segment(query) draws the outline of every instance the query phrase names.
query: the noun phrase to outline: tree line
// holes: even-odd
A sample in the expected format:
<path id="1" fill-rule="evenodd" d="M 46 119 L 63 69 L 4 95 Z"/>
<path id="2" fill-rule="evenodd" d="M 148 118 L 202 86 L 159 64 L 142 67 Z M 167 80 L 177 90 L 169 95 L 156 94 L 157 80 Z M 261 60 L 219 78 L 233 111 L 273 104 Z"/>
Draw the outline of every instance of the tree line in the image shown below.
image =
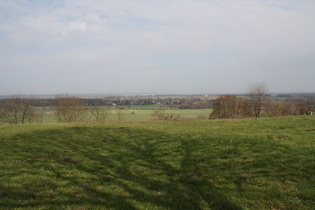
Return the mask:
<path id="1" fill-rule="evenodd" d="M 18 95 L 17 96 L 13 96 L 4 99 L 0 99 L 0 123 L 18 124 L 33 123 L 33 122 L 42 123 L 44 114 L 47 110 L 46 107 L 42 107 L 34 106 L 36 103 L 36 99 L 32 97 L 27 97 Z M 86 121 L 89 114 L 98 122 L 104 122 L 108 116 L 110 108 L 107 106 L 96 106 L 92 109 L 87 109 L 85 103 L 78 97 L 65 94 L 56 95 L 53 106 L 54 106 L 54 114 L 58 122 L 79 122 Z M 123 116 L 121 110 L 115 110 L 120 122 Z"/>
<path id="2" fill-rule="evenodd" d="M 18 95 L 0 99 L 0 123 L 18 124 L 31 123 L 35 122 L 39 123 L 43 122 L 43 117 L 46 112 L 51 110 L 46 108 L 45 104 L 54 107 L 53 113 L 58 122 L 83 122 L 92 117 L 94 121 L 101 122 L 105 121 L 113 109 L 109 105 L 113 107 L 118 121 L 124 120 L 124 111 L 121 104 L 125 104 L 127 100 L 122 100 L 82 99 L 78 97 L 65 94 L 59 94 L 53 99 L 48 99 L 39 100 L 32 97 L 27 97 Z M 268 93 L 269 89 L 267 83 L 261 82 L 259 83 L 249 84 L 247 93 L 242 97 L 238 97 L 234 95 L 223 95 L 214 100 L 203 100 L 199 98 L 181 99 L 175 99 L 170 98 L 164 99 L 165 105 L 171 108 L 211 108 L 213 109 L 208 119 L 240 118 L 268 116 L 272 117 L 276 116 L 299 115 L 311 115 L 315 110 L 315 97 L 309 97 L 288 98 L 285 100 L 273 100 Z M 152 115 L 161 120 L 178 120 L 179 116 L 174 116 L 161 108 L 153 111 Z M 157 103 L 152 99 L 139 99 L 148 103 Z M 92 106 L 92 109 L 88 109 L 87 106 Z M 112 102 L 117 102 L 114 107 Z M 128 105 L 133 101 L 129 101 Z"/>
<path id="3" fill-rule="evenodd" d="M 208 119 L 240 118 L 247 117 L 255 117 L 257 118 L 263 115 L 264 116 L 274 117 L 278 116 L 299 115 L 308 115 L 312 114 L 315 110 L 315 97 L 290 98 L 283 100 L 273 100 L 268 93 L 269 89 L 267 84 L 264 82 L 257 83 L 248 85 L 248 90 L 244 98 L 237 97 L 233 95 L 225 95 L 221 96 L 215 100 L 213 106 L 213 110 Z"/>

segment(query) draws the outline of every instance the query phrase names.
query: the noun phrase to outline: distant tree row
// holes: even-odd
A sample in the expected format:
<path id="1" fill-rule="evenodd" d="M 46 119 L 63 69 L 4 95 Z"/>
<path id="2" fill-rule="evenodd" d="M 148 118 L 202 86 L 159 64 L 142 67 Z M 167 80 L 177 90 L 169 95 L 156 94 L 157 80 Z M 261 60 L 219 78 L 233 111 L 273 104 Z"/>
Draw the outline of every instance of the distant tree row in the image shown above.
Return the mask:
<path id="1" fill-rule="evenodd" d="M 100 98 L 79 98 L 86 106 L 111 106 L 114 104 L 119 106 L 142 105 L 147 105 L 160 104 L 168 106 L 171 108 L 190 109 L 194 109 L 211 108 L 211 103 L 215 100 L 209 99 L 205 99 L 201 97 L 185 98 L 158 98 L 160 97 L 154 99 L 150 98 L 136 97 L 131 97 L 127 96 L 125 97 L 111 96 Z M 56 102 L 56 97 L 52 98 L 38 98 L 33 101 L 33 105 L 39 107 L 44 107 L 55 106 Z"/>
<path id="2" fill-rule="evenodd" d="M 43 116 L 46 111 L 46 107 L 38 107 L 34 106 L 36 100 L 32 97 L 27 97 L 18 95 L 14 96 L 0 100 L 0 123 L 18 124 L 22 124 L 35 122 L 40 123 L 43 121 Z M 57 95 L 54 100 L 55 104 L 53 104 L 55 108 L 53 111 L 58 122 L 79 122 L 86 121 L 88 117 L 89 111 L 94 120 L 100 122 L 104 122 L 109 114 L 109 107 L 105 106 L 97 106 L 92 109 L 87 109 L 85 104 L 80 98 L 64 94 L 62 95 Z M 117 111 L 118 120 L 122 119 L 123 115 L 120 110 Z"/>
<path id="3" fill-rule="evenodd" d="M 58 122 L 80 122 L 87 121 L 92 117 L 93 121 L 104 122 L 114 108 L 115 113 L 118 121 L 122 121 L 126 112 L 120 105 L 127 102 L 116 100 L 117 104 L 113 103 L 115 100 L 106 101 L 99 99 L 88 100 L 65 94 L 55 95 L 53 100 L 44 99 L 45 101 L 36 99 L 32 97 L 26 97 L 18 95 L 0 99 L 0 123 L 19 124 L 30 123 L 35 122 L 39 123 L 43 121 L 44 112 L 50 111 L 44 106 L 38 106 L 38 104 L 42 104 L 49 102 L 50 106 L 54 107 L 53 112 Z M 186 108 L 190 109 L 203 108 L 214 108 L 209 117 L 211 119 L 237 118 L 250 117 L 270 116 L 305 115 L 311 115 L 315 110 L 315 98 L 310 97 L 292 98 L 284 100 L 273 100 L 268 93 L 269 89 L 267 83 L 261 82 L 262 83 L 250 84 L 248 87 L 248 93 L 243 97 L 239 97 L 232 95 L 225 95 L 221 96 L 215 100 L 203 100 L 198 98 L 188 99 L 176 99 L 166 98 L 168 108 Z M 161 120 L 178 120 L 180 116 L 175 116 L 170 113 L 166 113 L 164 109 L 155 109 L 152 115 Z M 155 103 L 154 99 L 149 99 L 144 102 L 147 104 Z M 134 102 L 128 101 L 129 104 Z"/>

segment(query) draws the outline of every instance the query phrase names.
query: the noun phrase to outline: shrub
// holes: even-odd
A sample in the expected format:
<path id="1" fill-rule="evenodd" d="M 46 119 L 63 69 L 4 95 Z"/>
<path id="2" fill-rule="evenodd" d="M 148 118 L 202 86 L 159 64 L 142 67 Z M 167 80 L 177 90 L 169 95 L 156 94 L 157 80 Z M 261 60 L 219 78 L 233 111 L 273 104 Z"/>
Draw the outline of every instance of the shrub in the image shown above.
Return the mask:
<path id="1" fill-rule="evenodd" d="M 70 96 L 66 94 L 62 95 L 58 95 L 55 97 L 56 109 L 55 115 L 56 115 L 58 122 L 76 122 L 81 121 L 86 119 L 86 114 L 87 114 L 86 110 L 85 105 L 79 98 L 74 96 Z"/>
<path id="2" fill-rule="evenodd" d="M 92 109 L 90 111 L 91 114 L 97 122 L 105 122 L 106 119 L 109 113 L 110 109 L 110 107 L 108 106 L 101 106 L 101 104 L 98 100 L 95 104 L 95 107 Z"/>
<path id="3" fill-rule="evenodd" d="M 23 97 L 18 95 L 16 96 L 11 96 L 10 98 L 2 99 L 0 101 L 0 119 L 3 123 L 16 124 L 23 124 L 27 122 L 30 123 L 32 122 L 35 116 L 35 110 L 33 106 L 32 106 L 34 102 L 34 98 L 28 97 Z"/>
<path id="4" fill-rule="evenodd" d="M 154 109 L 152 113 L 152 116 L 158 117 L 159 120 L 161 120 L 174 121 L 179 120 L 180 116 L 181 115 L 177 115 L 175 116 L 174 114 L 168 113 L 165 112 L 165 109 L 161 108 L 157 108 L 159 109 Z"/>

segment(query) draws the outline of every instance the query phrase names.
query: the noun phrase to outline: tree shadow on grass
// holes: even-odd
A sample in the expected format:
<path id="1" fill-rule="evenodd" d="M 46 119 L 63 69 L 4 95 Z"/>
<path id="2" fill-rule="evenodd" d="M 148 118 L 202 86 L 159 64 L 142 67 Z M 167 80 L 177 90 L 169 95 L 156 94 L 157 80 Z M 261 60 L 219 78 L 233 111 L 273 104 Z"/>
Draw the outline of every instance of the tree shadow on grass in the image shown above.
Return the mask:
<path id="1" fill-rule="evenodd" d="M 183 138 L 175 135 L 171 135 L 167 133 L 135 128 L 112 128 L 69 126 L 71 127 L 35 131 L 29 135 L 33 138 L 27 143 L 29 149 L 25 148 L 21 154 L 21 158 L 32 158 L 37 163 L 39 157 L 43 157 L 40 163 L 36 164 L 32 169 L 35 173 L 40 171 L 43 167 L 51 172 L 50 181 L 56 183 L 60 182 L 65 183 L 63 187 L 71 190 L 63 190 L 56 186 L 50 188 L 56 192 L 50 197 L 42 197 L 38 199 L 38 192 L 47 190 L 47 186 L 31 188 L 35 192 L 21 196 L 18 191 L 8 187 L 5 196 L 0 197 L 10 200 L 6 202 L 0 202 L 0 206 L 4 208 L 17 207 L 32 207 L 36 208 L 47 207 L 73 208 L 78 206 L 89 207 L 98 206 L 104 208 L 127 209 L 149 208 L 182 209 L 242 209 L 241 207 L 233 203 L 212 184 L 209 176 L 205 176 L 194 153 L 197 145 L 187 137 Z M 20 139 L 24 137 L 18 135 L 13 138 Z M 40 147 L 34 147 L 40 143 Z"/>

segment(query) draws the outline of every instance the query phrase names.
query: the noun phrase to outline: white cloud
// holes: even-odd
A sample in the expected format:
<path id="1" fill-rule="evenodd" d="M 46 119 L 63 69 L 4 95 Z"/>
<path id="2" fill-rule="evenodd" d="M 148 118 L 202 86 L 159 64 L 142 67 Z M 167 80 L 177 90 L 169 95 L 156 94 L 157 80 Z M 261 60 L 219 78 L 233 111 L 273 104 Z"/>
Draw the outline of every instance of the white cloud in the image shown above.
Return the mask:
<path id="1" fill-rule="evenodd" d="M 244 72 L 244 66 L 249 69 L 259 68 L 254 61 L 275 63 L 294 62 L 294 58 L 305 55 L 309 57 L 315 50 L 315 2 L 311 0 L 296 1 L 290 0 L 285 1 L 259 0 L 224 1 L 194 0 L 163 0 L 159 1 L 137 0 L 124 1 L 120 0 L 112 1 L 93 0 L 89 1 L 77 0 L 58 1 L 54 4 L 46 2 L 37 3 L 14 1 L 0 1 L 0 51 L 0 73 L 4 75 L 6 80 L 12 78 L 14 73 L 9 72 L 19 71 L 18 64 L 23 64 L 23 69 L 31 73 L 41 71 L 46 68 L 50 69 L 57 68 L 75 73 L 79 68 L 82 73 L 83 66 L 92 66 L 98 72 L 105 68 L 109 68 L 113 71 L 122 72 L 134 71 L 147 73 L 139 76 L 168 74 L 175 77 L 172 71 L 180 72 L 184 71 L 188 72 L 187 67 L 192 63 L 197 64 L 190 75 L 197 74 L 193 77 L 202 81 L 204 76 L 210 76 L 204 69 L 220 69 Z M 174 60 L 166 62 L 151 60 L 163 53 L 172 53 Z M 209 52 L 217 52 L 218 61 L 212 61 L 214 56 L 196 63 L 190 60 L 198 60 L 198 56 L 207 57 Z M 280 71 L 282 64 L 269 67 Z M 235 59 L 236 63 L 230 64 L 231 58 Z M 220 75 L 225 74 L 218 70 L 215 74 Z M 305 63 L 313 64 L 308 58 Z M 182 57 L 185 53 L 191 57 Z M 149 68 L 143 68 L 147 63 Z M 152 58 L 149 62 L 146 58 Z"/>
<path id="2" fill-rule="evenodd" d="M 103 3 L 99 1 L 86 2 L 82 1 L 68 1 L 69 8 L 56 8 L 48 12 L 37 8 L 35 17 L 31 11 L 19 20 L 19 24 L 11 32 L 14 43 L 27 42 L 32 44 L 40 39 L 49 40 L 58 40 L 66 42 L 76 41 L 80 44 L 91 44 L 92 40 L 99 40 L 95 45 L 109 42 L 113 45 L 133 47 L 140 46 L 148 50 L 177 51 L 205 50 L 211 47 L 232 47 L 253 50 L 264 49 L 268 50 L 275 45 L 281 47 L 299 44 L 302 40 L 311 41 L 314 33 L 313 21 L 309 13 L 305 14 L 267 6 L 260 1 L 246 1 L 234 3 L 218 3 L 214 4 L 207 1 L 133 1 L 124 4 L 114 1 Z M 60 45 L 65 45 L 61 41 Z"/>

